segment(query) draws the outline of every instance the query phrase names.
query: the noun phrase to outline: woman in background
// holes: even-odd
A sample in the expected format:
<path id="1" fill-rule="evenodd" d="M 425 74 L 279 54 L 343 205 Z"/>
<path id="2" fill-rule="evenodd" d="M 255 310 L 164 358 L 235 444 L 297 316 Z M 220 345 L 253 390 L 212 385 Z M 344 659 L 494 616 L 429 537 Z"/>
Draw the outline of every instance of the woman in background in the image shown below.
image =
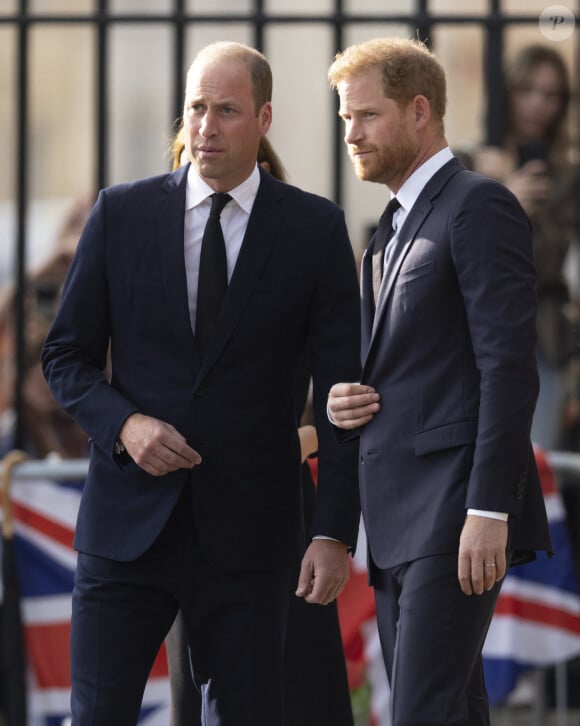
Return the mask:
<path id="1" fill-rule="evenodd" d="M 567 131 L 567 118 L 571 92 L 567 68 L 561 56 L 551 46 L 531 45 L 522 49 L 505 69 L 505 87 L 506 113 L 501 147 L 481 147 L 473 155 L 471 165 L 474 170 L 502 181 L 517 197 L 531 220 L 534 237 L 534 254 L 537 271 L 538 320 L 540 392 L 532 427 L 532 441 L 547 450 L 558 448 L 561 440 L 565 394 L 572 370 L 571 357 L 577 347 L 571 334 L 578 316 L 564 273 L 564 264 L 572 243 L 578 239 L 578 176 Z"/>

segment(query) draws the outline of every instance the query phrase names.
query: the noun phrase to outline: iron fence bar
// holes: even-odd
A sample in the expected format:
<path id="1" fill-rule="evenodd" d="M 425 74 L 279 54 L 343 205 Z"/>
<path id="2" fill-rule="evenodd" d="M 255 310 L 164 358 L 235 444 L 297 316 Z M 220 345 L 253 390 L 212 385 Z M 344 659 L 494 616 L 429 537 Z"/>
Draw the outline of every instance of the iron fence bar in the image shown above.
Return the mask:
<path id="1" fill-rule="evenodd" d="M 254 11 L 253 15 L 254 21 L 254 47 L 261 52 L 264 52 L 264 31 L 267 24 L 267 17 L 264 11 L 264 0 L 254 0 Z"/>
<path id="2" fill-rule="evenodd" d="M 108 161 L 108 137 L 107 130 L 108 108 L 107 61 L 108 37 L 107 17 L 108 11 L 108 0 L 98 0 L 98 16 L 96 50 L 97 57 L 96 62 L 96 133 L 97 137 L 96 182 L 96 190 L 103 188 L 107 183 Z"/>
<path id="3" fill-rule="evenodd" d="M 12 471 L 12 477 L 13 481 L 24 481 L 45 478 L 57 480 L 74 480 L 83 479 L 88 474 L 89 463 L 88 459 L 62 459 L 58 457 L 49 456 L 44 459 L 26 461 L 16 465 Z"/>
<path id="4" fill-rule="evenodd" d="M 61 479 L 69 477 L 73 479 L 80 478 L 88 472 L 88 459 L 63 459 L 50 455 L 44 459 L 37 459 L 29 460 L 14 466 L 13 473 L 14 479 L 34 479 L 44 476 Z M 580 474 L 580 453 L 561 451 L 544 452 L 550 466 L 555 474 L 563 472 L 572 472 Z M 580 486 L 580 477 L 576 480 L 572 480 L 566 485 Z"/>
<path id="5" fill-rule="evenodd" d="M 174 66 L 173 70 L 174 76 L 173 106 L 174 110 L 173 129 L 174 134 L 178 131 L 182 114 L 184 94 L 185 76 L 184 59 L 185 61 L 185 24 L 184 20 L 185 8 L 185 0 L 175 0 L 174 31 L 174 51 L 173 60 Z"/>
<path id="6" fill-rule="evenodd" d="M 538 15 L 510 15 L 464 14 L 434 14 L 422 11 L 411 13 L 364 15 L 350 14 L 342 11 L 338 13 L 317 15 L 266 14 L 261 10 L 249 13 L 199 14 L 173 12 L 160 14 L 115 14 L 109 12 L 105 18 L 101 18 L 99 13 L 59 15 L 55 14 L 47 15 L 24 13 L 0 15 L 0 25 L 19 24 L 35 25 L 66 24 L 97 24 L 102 21 L 108 24 L 165 24 L 179 22 L 186 24 L 201 23 L 216 23 L 233 24 L 242 22 L 260 24 L 332 24 L 338 22 L 342 24 L 365 24 L 390 22 L 400 24 L 408 24 L 412 23 L 432 25 L 451 24 L 455 25 L 472 24 L 487 26 L 528 25 L 538 23 Z M 576 22 L 580 22 L 580 10 L 575 13 Z M 491 4 L 496 4 L 495 0 L 491 0 Z M 418 0 L 421 5 L 425 0 Z"/>
<path id="7" fill-rule="evenodd" d="M 430 32 L 432 27 L 432 20 L 429 14 L 429 0 L 418 0 L 418 12 L 416 16 L 416 28 L 417 38 L 425 43 L 428 47 L 432 48 L 432 40 L 430 36 Z"/>
<path id="8" fill-rule="evenodd" d="M 29 29 L 27 23 L 21 22 L 18 29 L 17 56 L 17 114 L 16 125 L 17 133 L 16 176 L 17 183 L 16 218 L 15 293 L 14 306 L 16 362 L 16 375 L 14 397 L 14 406 L 16 413 L 14 440 L 15 447 L 22 449 L 24 442 L 23 399 L 23 381 L 25 369 L 26 346 L 25 341 L 25 325 L 26 321 L 25 302 L 26 291 L 25 284 L 28 190 L 28 51 Z M 27 15 L 28 0 L 20 0 L 21 18 Z"/>
<path id="9" fill-rule="evenodd" d="M 503 132 L 504 116 L 503 71 L 503 27 L 501 11 L 501 0 L 490 0 L 489 11 L 489 24 L 487 30 L 484 65 L 487 106 L 486 113 L 486 144 L 491 145 L 501 145 Z"/>
<path id="10" fill-rule="evenodd" d="M 580 453 L 577 453 L 569 451 L 562 451 L 556 450 L 554 451 L 546 452 L 546 457 L 551 467 L 557 472 L 570 473 L 576 473 L 580 474 Z M 578 483 L 580 484 L 580 479 Z"/>
<path id="11" fill-rule="evenodd" d="M 555 667 L 555 682 L 556 722 L 555 726 L 567 726 L 568 683 L 566 668 L 566 663 L 558 663 Z"/>
<path id="12" fill-rule="evenodd" d="M 345 156 L 345 149 L 343 141 L 343 123 L 338 115 L 339 105 L 339 100 L 337 94 L 332 92 L 332 102 L 334 111 L 334 115 L 331 162 L 332 166 L 332 197 L 336 204 L 343 207 L 343 181 L 342 177 L 343 169 L 343 163 Z M 334 53 L 337 53 L 344 49 L 343 16 L 343 0 L 335 0 L 334 7 L 333 39 L 334 45 Z"/>

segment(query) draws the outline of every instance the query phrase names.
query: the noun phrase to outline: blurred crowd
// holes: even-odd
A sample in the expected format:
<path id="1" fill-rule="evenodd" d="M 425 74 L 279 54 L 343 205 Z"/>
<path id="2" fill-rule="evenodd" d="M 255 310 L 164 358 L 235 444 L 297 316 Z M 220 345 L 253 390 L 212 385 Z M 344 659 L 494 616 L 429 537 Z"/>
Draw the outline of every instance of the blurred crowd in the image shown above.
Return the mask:
<path id="1" fill-rule="evenodd" d="M 42 374 L 40 363 L 40 352 L 56 310 L 60 291 L 92 204 L 92 198 L 83 197 L 74 202 L 56 236 L 51 253 L 45 262 L 27 275 L 24 306 L 25 314 L 24 345 L 24 370 L 22 380 L 22 415 L 25 438 L 24 447 L 31 457 L 43 458 L 51 453 L 70 458 L 81 458 L 86 455 L 87 436 L 57 405 Z M 16 290 L 10 285 L 0 293 L 0 455 L 4 455 L 15 447 L 16 413 L 14 409 L 16 376 L 16 351 L 14 328 L 16 321 Z"/>

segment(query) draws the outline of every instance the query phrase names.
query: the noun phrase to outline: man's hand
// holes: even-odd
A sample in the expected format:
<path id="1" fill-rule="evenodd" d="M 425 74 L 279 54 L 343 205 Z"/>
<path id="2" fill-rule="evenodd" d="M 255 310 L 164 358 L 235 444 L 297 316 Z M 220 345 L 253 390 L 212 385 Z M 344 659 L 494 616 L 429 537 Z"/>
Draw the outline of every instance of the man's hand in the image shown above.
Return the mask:
<path id="1" fill-rule="evenodd" d="M 506 556 L 506 551 L 508 528 L 507 522 L 478 515 L 467 515 L 464 524 L 460 539 L 458 563 L 458 577 L 462 591 L 467 595 L 475 594 L 480 595 L 486 590 L 491 590 L 495 583 L 504 577 L 507 569 Z"/>
<path id="2" fill-rule="evenodd" d="M 534 214 L 541 210 L 546 203 L 552 191 L 553 186 L 548 167 L 545 161 L 537 160 L 531 160 L 506 178 L 505 184 L 516 197 L 524 209 L 529 214 Z"/>
<path id="3" fill-rule="evenodd" d="M 320 539 L 315 539 L 310 544 L 303 558 L 296 593 L 297 597 L 303 597 L 307 602 L 325 605 L 336 599 L 348 581 L 349 577 L 349 556 L 345 544 L 334 540 Z"/>
<path id="4" fill-rule="evenodd" d="M 328 410 L 333 421 L 339 428 L 348 430 L 357 428 L 366 425 L 380 409 L 380 395 L 370 386 L 354 383 L 337 383 L 330 389 L 328 401 Z"/>
<path id="5" fill-rule="evenodd" d="M 128 417 L 120 431 L 119 437 L 126 450 L 136 464 L 153 476 L 162 476 L 181 468 L 190 469 L 202 462 L 200 455 L 188 445 L 185 439 L 174 427 L 167 423 L 139 413 L 135 413 Z"/>

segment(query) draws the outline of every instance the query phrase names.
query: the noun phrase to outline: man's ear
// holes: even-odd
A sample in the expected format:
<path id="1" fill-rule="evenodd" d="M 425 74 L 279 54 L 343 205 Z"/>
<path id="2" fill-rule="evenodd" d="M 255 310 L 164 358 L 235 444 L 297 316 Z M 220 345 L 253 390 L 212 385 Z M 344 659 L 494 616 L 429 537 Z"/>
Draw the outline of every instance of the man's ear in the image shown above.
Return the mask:
<path id="1" fill-rule="evenodd" d="M 266 135 L 270 127 L 272 120 L 272 104 L 268 102 L 263 104 L 258 114 L 260 129 L 262 135 Z"/>
<path id="2" fill-rule="evenodd" d="M 423 129 L 430 120 L 431 114 L 430 102 L 424 95 L 419 94 L 413 98 L 415 118 L 415 123 L 417 130 Z"/>

